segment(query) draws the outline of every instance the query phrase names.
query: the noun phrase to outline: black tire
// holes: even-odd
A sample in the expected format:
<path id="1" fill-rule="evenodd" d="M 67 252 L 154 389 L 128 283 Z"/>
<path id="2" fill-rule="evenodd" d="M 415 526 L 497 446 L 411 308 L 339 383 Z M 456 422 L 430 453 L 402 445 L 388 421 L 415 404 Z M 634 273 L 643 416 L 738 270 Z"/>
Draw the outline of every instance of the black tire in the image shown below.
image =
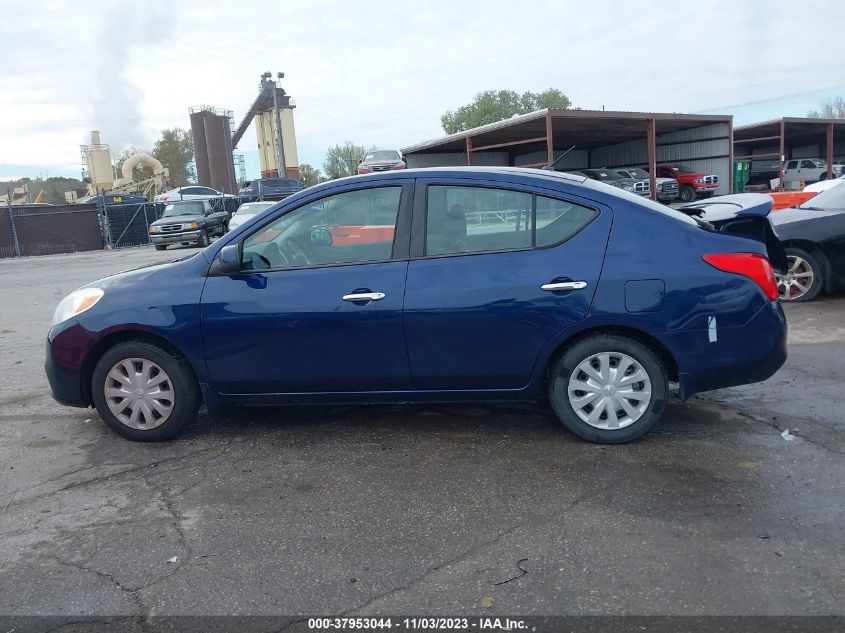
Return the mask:
<path id="1" fill-rule="evenodd" d="M 819 182 L 824 181 L 826 180 L 828 176 L 827 172 L 823 172 L 820 176 L 818 180 Z"/>
<path id="2" fill-rule="evenodd" d="M 198 247 L 203 248 L 207 247 L 209 244 L 209 236 L 207 230 L 203 229 L 200 233 L 197 243 Z"/>
<path id="3" fill-rule="evenodd" d="M 168 245 L 155 245 L 155 250 L 157 251 L 161 251 L 166 250 L 167 246 Z"/>
<path id="4" fill-rule="evenodd" d="M 596 334 L 578 341 L 563 351 L 553 364 L 548 387 L 550 403 L 561 424 L 572 433 L 585 440 L 596 443 L 615 444 L 633 441 L 649 431 L 662 415 L 668 391 L 668 380 L 666 370 L 660 358 L 647 346 L 633 339 L 615 334 Z M 623 428 L 613 429 L 600 429 L 581 419 L 570 402 L 568 388 L 570 378 L 582 362 L 601 352 L 610 352 L 612 358 L 614 354 L 624 354 L 632 358 L 645 372 L 651 384 L 651 396 L 639 418 Z"/>
<path id="5" fill-rule="evenodd" d="M 816 299 L 823 288 L 824 282 L 824 268 L 821 261 L 814 255 L 802 249 L 791 246 L 786 248 L 789 273 L 785 275 L 777 275 L 779 299 L 784 302 L 807 302 Z M 789 283 L 789 276 L 796 261 L 796 258 L 804 261 L 806 266 L 799 265 L 799 270 L 803 272 L 808 267 L 813 276 L 809 289 L 805 292 Z"/>
<path id="6" fill-rule="evenodd" d="M 693 202 L 696 198 L 695 190 L 692 186 L 688 185 L 683 185 L 680 190 L 680 200 L 686 203 Z"/>
<path id="7" fill-rule="evenodd" d="M 173 438 L 191 421 L 195 419 L 200 405 L 201 399 L 197 382 L 193 373 L 185 360 L 154 344 L 138 341 L 128 341 L 114 346 L 101 357 L 93 372 L 91 388 L 93 401 L 101 418 L 115 432 L 129 440 L 150 442 L 167 440 Z M 108 405 L 104 391 L 109 379 L 108 374 L 115 365 L 126 359 L 143 359 L 155 363 L 166 373 L 173 393 L 173 407 L 168 418 L 161 425 L 148 429 L 135 429 L 121 422 L 112 412 Z"/>

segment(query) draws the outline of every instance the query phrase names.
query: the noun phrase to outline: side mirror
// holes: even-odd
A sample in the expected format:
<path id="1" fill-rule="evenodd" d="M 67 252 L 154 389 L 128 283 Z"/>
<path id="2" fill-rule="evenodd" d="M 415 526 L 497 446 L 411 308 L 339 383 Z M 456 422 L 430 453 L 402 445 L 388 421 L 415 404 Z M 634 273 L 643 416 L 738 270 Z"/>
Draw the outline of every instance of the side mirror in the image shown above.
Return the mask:
<path id="1" fill-rule="evenodd" d="M 237 244 L 228 244 L 221 249 L 209 273 L 225 276 L 237 274 L 241 272 L 241 258 L 239 245 Z"/>
<path id="2" fill-rule="evenodd" d="M 324 246 L 331 246 L 333 243 L 333 238 L 329 229 L 325 227 L 315 227 L 311 229 L 310 238 L 312 244 Z"/>

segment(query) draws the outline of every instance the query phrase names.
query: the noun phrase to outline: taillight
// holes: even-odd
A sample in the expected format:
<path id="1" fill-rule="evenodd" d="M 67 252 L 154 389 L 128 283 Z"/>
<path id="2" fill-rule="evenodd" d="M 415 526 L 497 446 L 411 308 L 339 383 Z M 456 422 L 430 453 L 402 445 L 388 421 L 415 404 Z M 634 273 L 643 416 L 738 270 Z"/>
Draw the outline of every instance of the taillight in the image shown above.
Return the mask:
<path id="1" fill-rule="evenodd" d="M 777 284 L 771 264 L 767 258 L 757 253 L 722 253 L 703 255 L 704 261 L 720 270 L 745 276 L 756 282 L 770 301 L 776 300 L 778 296 Z"/>

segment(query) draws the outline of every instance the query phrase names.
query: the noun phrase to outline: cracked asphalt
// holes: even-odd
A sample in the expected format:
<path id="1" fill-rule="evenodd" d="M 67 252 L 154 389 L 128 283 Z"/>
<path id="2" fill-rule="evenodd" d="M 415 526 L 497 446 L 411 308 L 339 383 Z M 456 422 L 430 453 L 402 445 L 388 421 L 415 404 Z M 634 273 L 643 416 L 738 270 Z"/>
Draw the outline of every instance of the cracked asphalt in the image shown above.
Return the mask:
<path id="1" fill-rule="evenodd" d="M 790 361 L 767 383 L 707 394 L 688 403 L 673 402 L 657 429 L 637 444 L 608 447 L 585 444 L 563 432 L 546 406 L 351 407 L 242 410 L 199 420 L 175 442 L 151 445 L 130 443 L 109 432 L 93 411 L 61 407 L 50 399 L 43 369 L 44 340 L 56 302 L 76 286 L 116 271 L 182 254 L 135 249 L 0 261 L 0 294 L 4 297 L 0 327 L 0 615 L 378 614 L 583 615 L 812 615 L 845 613 L 845 423 L 840 409 L 845 351 L 845 296 L 786 308 L 790 325 Z M 788 427 L 795 437 L 787 442 L 780 433 Z"/>

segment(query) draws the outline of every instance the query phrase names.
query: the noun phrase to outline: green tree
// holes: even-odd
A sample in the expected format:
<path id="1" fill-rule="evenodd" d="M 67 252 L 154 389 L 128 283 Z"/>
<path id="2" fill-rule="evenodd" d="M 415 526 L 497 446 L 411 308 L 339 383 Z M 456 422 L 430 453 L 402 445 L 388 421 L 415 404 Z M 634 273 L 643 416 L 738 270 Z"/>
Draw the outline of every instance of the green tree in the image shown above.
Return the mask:
<path id="1" fill-rule="evenodd" d="M 305 163 L 299 165 L 300 180 L 301 180 L 305 183 L 306 187 L 315 185 L 320 182 L 322 175 L 320 171 L 309 164 Z"/>
<path id="2" fill-rule="evenodd" d="M 196 180 L 196 172 L 194 162 L 194 152 L 191 134 L 187 131 L 179 128 L 162 129 L 161 136 L 154 146 L 152 154 L 163 166 L 169 170 L 169 180 L 173 186 L 181 186 Z"/>
<path id="3" fill-rule="evenodd" d="M 813 118 L 841 119 L 845 119 L 845 98 L 840 96 L 820 104 L 820 109 L 808 112 L 807 116 Z"/>
<path id="4" fill-rule="evenodd" d="M 116 164 L 116 173 L 118 178 L 122 178 L 122 168 L 124 163 L 133 155 L 139 153 L 151 154 L 148 150 L 140 149 L 134 146 L 130 146 L 121 153 L 117 159 Z M 133 171 L 133 180 L 137 181 L 140 180 L 153 177 L 153 170 L 147 165 L 143 163 L 136 165 Z"/>
<path id="5" fill-rule="evenodd" d="M 514 115 L 524 114 L 541 109 L 569 109 L 572 105 L 570 99 L 558 89 L 550 88 L 540 93 L 527 91 L 521 94 L 511 90 L 489 90 L 477 94 L 472 102 L 453 111 L 449 110 L 440 117 L 442 126 L 447 135 L 509 118 Z"/>
<path id="6" fill-rule="evenodd" d="M 323 171 L 328 179 L 334 179 L 357 174 L 357 165 L 364 156 L 368 149 L 364 146 L 358 145 L 350 141 L 346 141 L 343 145 L 337 145 L 329 149 L 326 154 L 326 158 L 323 167 Z"/>

